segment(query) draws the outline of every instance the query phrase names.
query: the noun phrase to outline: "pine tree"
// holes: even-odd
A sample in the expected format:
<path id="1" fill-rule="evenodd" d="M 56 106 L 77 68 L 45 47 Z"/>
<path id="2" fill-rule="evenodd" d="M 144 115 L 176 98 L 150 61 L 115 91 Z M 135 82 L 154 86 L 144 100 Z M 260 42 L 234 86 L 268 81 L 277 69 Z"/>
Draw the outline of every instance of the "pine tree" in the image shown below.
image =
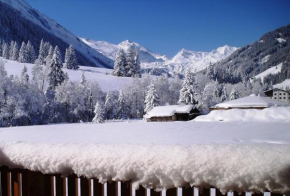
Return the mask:
<path id="1" fill-rule="evenodd" d="M 134 71 L 134 77 L 139 78 L 141 78 L 141 69 L 139 56 L 137 47 L 136 46 L 135 52 L 135 56 Z"/>
<path id="2" fill-rule="evenodd" d="M 239 98 L 239 94 L 238 93 L 235 89 L 235 88 L 234 86 L 230 94 L 230 100 L 234 100 Z"/>
<path id="3" fill-rule="evenodd" d="M 225 86 L 223 84 L 222 86 L 221 97 L 220 101 L 223 102 L 227 100 L 227 91 Z"/>
<path id="4" fill-rule="evenodd" d="M 9 59 L 9 47 L 7 43 L 4 43 L 2 53 L 2 57 L 6 59 Z"/>
<path id="5" fill-rule="evenodd" d="M 50 66 L 50 71 L 48 75 L 49 88 L 54 90 L 56 86 L 60 85 L 65 79 L 66 78 L 65 74 L 62 70 L 62 64 L 61 55 L 58 46 L 56 46 L 54 52 L 52 60 Z"/>
<path id="6" fill-rule="evenodd" d="M 111 96 L 111 92 L 109 92 L 106 94 L 105 103 L 105 109 L 104 107 L 105 113 L 105 117 L 106 119 L 110 119 L 112 116 L 112 103 Z"/>
<path id="7" fill-rule="evenodd" d="M 206 75 L 210 78 L 214 78 L 214 70 L 213 65 L 210 61 L 210 63 L 206 70 Z"/>
<path id="8" fill-rule="evenodd" d="M 104 122 L 103 111 L 103 110 L 100 104 L 97 102 L 95 106 L 95 107 L 94 111 L 95 115 L 92 121 L 92 122 L 97 123 L 102 123 Z"/>
<path id="9" fill-rule="evenodd" d="M 2 55 L 4 43 L 0 40 L 0 57 L 2 57 Z"/>
<path id="10" fill-rule="evenodd" d="M 13 47 L 12 58 L 10 58 L 14 61 L 17 61 L 19 57 L 19 50 L 17 42 L 15 42 Z"/>
<path id="11" fill-rule="evenodd" d="M 22 43 L 19 53 L 19 62 L 23 63 L 27 63 L 28 61 L 28 55 L 27 48 L 25 42 L 22 42 Z"/>
<path id="12" fill-rule="evenodd" d="M 114 68 L 113 75 L 118 76 L 126 76 L 125 71 L 124 64 L 125 66 L 125 55 L 123 49 L 119 48 L 119 50 L 117 52 L 115 61 L 114 66 Z"/>
<path id="13" fill-rule="evenodd" d="M 155 107 L 159 105 L 159 101 L 160 101 L 159 97 L 156 91 L 154 83 L 151 83 L 148 88 L 148 91 L 146 92 L 145 103 L 145 107 L 144 112 L 147 113 Z"/>
<path id="14" fill-rule="evenodd" d="M 126 58 L 126 62 L 124 67 L 125 69 L 125 76 L 128 77 L 132 77 L 136 74 L 134 73 L 135 59 L 135 54 L 133 50 L 132 46 L 127 49 Z"/>
<path id="15" fill-rule="evenodd" d="M 50 45 L 48 52 L 48 54 L 45 59 L 46 66 L 47 64 L 49 66 L 51 62 L 53 56 L 54 50 L 52 46 Z"/>
<path id="16" fill-rule="evenodd" d="M 86 78 L 85 77 L 84 72 L 82 72 L 80 83 L 81 86 L 85 86 L 86 82 Z"/>
<path id="17" fill-rule="evenodd" d="M 13 41 L 11 41 L 9 51 L 9 59 L 12 60 L 13 55 L 13 51 L 15 42 Z"/>
<path id="18" fill-rule="evenodd" d="M 72 45 L 70 45 L 68 49 L 66 51 L 65 61 L 65 65 L 67 69 L 71 69 L 75 70 L 79 68 L 77 61 L 77 59 L 75 51 Z"/>
<path id="19" fill-rule="evenodd" d="M 27 58 L 27 63 L 34 63 L 35 59 L 35 52 L 34 48 L 31 43 L 32 42 L 28 41 L 27 46 L 27 52 L 28 56 L 27 54 L 28 60 Z"/>
<path id="20" fill-rule="evenodd" d="M 24 65 L 23 69 L 21 73 L 21 79 L 22 83 L 27 84 L 29 80 L 29 75 L 27 73 L 27 67 Z"/>
<path id="21" fill-rule="evenodd" d="M 197 102 L 194 97 L 195 96 L 194 87 L 194 79 L 193 75 L 189 69 L 187 69 L 186 68 L 184 81 L 182 87 L 180 91 L 180 94 L 178 104 L 183 105 L 197 104 Z"/>
<path id="22" fill-rule="evenodd" d="M 214 97 L 216 101 L 221 97 L 221 88 L 219 83 L 218 80 L 216 80 L 214 86 L 213 97 Z"/>
<path id="23" fill-rule="evenodd" d="M 128 110 L 126 106 L 126 103 L 124 97 L 123 91 L 121 91 L 118 98 L 118 118 L 121 119 L 126 119 L 127 117 L 127 110 Z"/>
<path id="24" fill-rule="evenodd" d="M 45 63 L 45 54 L 44 43 L 43 38 L 40 43 L 39 49 L 39 53 L 36 63 L 40 65 L 44 65 Z"/>
<path id="25" fill-rule="evenodd" d="M 5 68 L 5 65 L 2 59 L 0 59 L 0 77 L 3 78 L 7 76 L 7 72 Z"/>

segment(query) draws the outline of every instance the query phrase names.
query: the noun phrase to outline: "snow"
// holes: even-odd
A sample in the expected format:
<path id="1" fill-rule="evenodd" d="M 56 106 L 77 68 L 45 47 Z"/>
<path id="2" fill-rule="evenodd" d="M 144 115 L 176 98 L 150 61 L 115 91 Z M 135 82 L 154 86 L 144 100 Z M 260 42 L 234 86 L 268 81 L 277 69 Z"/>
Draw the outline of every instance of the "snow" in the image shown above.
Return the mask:
<path id="1" fill-rule="evenodd" d="M 261 58 L 260 64 L 261 62 L 262 64 L 268 62 L 269 59 L 271 55 L 269 55 L 265 56 L 262 60 Z"/>
<path id="2" fill-rule="evenodd" d="M 263 83 L 264 78 L 270 74 L 277 74 L 281 72 L 282 64 L 281 62 L 280 64 L 279 64 L 276 66 L 270 68 L 259 74 L 255 76 L 255 79 L 259 79 L 260 78 Z M 261 62 L 266 58 L 267 59 L 263 61 L 265 62 L 269 59 L 269 55 L 267 56 L 264 58 L 263 58 Z"/>
<path id="3" fill-rule="evenodd" d="M 142 185 L 148 188 L 154 188 L 158 189 L 184 186 L 189 182 L 192 186 L 203 187 L 215 186 L 224 192 L 234 190 L 239 192 L 250 191 L 263 191 L 267 190 L 285 194 L 290 192 L 289 170 L 290 154 L 290 144 L 289 121 L 279 120 L 280 121 L 248 122 L 185 122 L 147 123 L 143 121 L 117 122 L 109 122 L 102 124 L 67 124 L 24 127 L 2 128 L 0 132 L 0 165 L 7 165 L 11 167 L 21 167 L 45 173 L 59 173 L 66 175 L 73 172 L 80 176 L 94 177 L 99 179 L 101 183 L 111 180 L 132 180 L 134 188 Z"/>
<path id="4" fill-rule="evenodd" d="M 132 78 L 122 77 L 116 77 L 111 74 L 113 70 L 111 69 L 93 67 L 79 66 L 81 67 L 77 70 L 72 70 L 64 68 L 63 69 L 64 72 L 68 73 L 69 77 L 70 80 L 74 82 L 79 82 L 81 79 L 82 72 L 84 72 L 87 81 L 93 81 L 98 83 L 102 90 L 106 92 L 109 91 L 118 90 L 118 91 L 124 87 L 124 86 L 129 84 L 132 80 Z M 31 79 L 32 77 L 32 70 L 33 66 L 36 66 L 34 64 L 22 63 L 4 59 L 0 57 L 0 59 L 3 59 L 5 63 L 5 67 L 8 74 L 8 75 L 12 75 L 20 77 L 21 76 L 21 72 L 25 64 L 27 68 Z"/>
<path id="5" fill-rule="evenodd" d="M 189 113 L 192 108 L 194 108 L 194 106 L 192 105 L 170 105 L 168 106 L 159 106 L 155 107 L 150 111 L 149 112 L 145 117 L 145 118 L 158 117 L 162 117 L 171 116 L 175 114 L 176 113 Z"/>
<path id="6" fill-rule="evenodd" d="M 286 40 L 282 38 L 274 38 L 280 43 L 286 42 Z"/>
<path id="7" fill-rule="evenodd" d="M 273 84 L 273 88 L 277 88 L 282 89 L 290 88 L 290 79 L 287 79 L 281 83 L 274 85 Z"/>
<path id="8" fill-rule="evenodd" d="M 216 105 L 215 108 L 237 108 L 237 107 L 241 108 L 246 107 L 244 108 L 251 107 L 274 107 L 272 106 L 279 107 L 285 107 L 290 106 L 290 104 L 289 104 L 282 102 L 277 101 L 267 97 L 255 96 L 257 95 L 253 94 L 252 95 L 238 99 L 229 101 L 228 102 L 224 102 Z"/>
<path id="9" fill-rule="evenodd" d="M 272 107 L 274 108 L 267 108 L 262 110 L 254 109 L 248 110 L 250 109 L 241 109 L 221 110 L 217 110 L 211 111 L 208 115 L 202 116 L 197 117 L 194 121 L 247 121 L 247 122 L 251 121 L 255 122 L 256 121 L 261 121 L 268 122 L 280 120 L 290 121 L 290 107 L 280 108 L 276 108 Z"/>

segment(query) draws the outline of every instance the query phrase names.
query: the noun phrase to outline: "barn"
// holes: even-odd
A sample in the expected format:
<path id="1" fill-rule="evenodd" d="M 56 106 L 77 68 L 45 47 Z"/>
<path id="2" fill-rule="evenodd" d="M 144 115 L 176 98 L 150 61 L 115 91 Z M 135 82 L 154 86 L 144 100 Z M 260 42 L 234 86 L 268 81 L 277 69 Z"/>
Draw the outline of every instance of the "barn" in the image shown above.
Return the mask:
<path id="1" fill-rule="evenodd" d="M 170 105 L 166 106 L 159 106 L 155 107 L 144 116 L 146 118 L 147 122 L 158 122 L 177 121 L 186 121 L 194 119 L 195 117 L 199 115 L 200 111 L 193 105 Z"/>
<path id="2" fill-rule="evenodd" d="M 271 107 L 286 107 L 290 106 L 290 104 L 289 104 L 272 99 L 271 98 L 258 96 L 254 94 L 252 94 L 252 95 L 238 99 L 229 101 L 227 102 L 220 103 L 209 109 L 212 110 L 219 110 L 238 109 L 263 109 Z"/>

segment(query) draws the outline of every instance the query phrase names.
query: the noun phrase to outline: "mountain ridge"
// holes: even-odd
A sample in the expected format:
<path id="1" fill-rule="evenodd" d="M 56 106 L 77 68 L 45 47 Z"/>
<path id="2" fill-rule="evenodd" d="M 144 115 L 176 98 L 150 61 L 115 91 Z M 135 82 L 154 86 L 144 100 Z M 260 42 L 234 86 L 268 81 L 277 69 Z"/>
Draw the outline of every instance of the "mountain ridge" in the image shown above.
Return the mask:
<path id="1" fill-rule="evenodd" d="M 68 30 L 52 19 L 33 8 L 24 0 L 0 0 L 2 12 L 1 18 L 4 19 L 0 21 L 0 25 L 4 30 L 5 32 L 0 33 L 0 37 L 4 37 L 8 42 L 14 40 L 19 42 L 26 41 L 30 38 L 34 38 L 30 40 L 37 49 L 42 38 L 46 41 L 50 41 L 54 45 L 59 45 L 64 55 L 65 49 L 68 45 L 72 44 L 78 52 L 78 57 L 82 56 L 81 57 L 80 61 L 84 60 L 88 65 L 95 66 L 111 68 L 113 67 L 113 61 L 85 44 L 76 36 L 74 35 Z M 26 34 L 20 32 L 24 29 L 18 29 L 15 24 L 11 24 L 11 21 L 17 21 L 17 24 L 30 29 L 25 32 Z M 44 36 L 36 35 L 35 31 Z M 10 15 L 3 15 L 8 11 Z M 7 32 L 11 33 L 8 37 Z M 39 40 L 35 37 L 38 36 Z"/>

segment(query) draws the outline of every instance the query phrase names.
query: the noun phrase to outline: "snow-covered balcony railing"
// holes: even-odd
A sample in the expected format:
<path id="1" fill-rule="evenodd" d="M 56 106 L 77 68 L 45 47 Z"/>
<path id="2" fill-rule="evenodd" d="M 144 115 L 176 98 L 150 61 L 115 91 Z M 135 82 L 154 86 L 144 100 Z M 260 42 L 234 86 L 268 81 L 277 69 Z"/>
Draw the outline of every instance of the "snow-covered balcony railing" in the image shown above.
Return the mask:
<path id="1" fill-rule="evenodd" d="M 77 196 L 75 194 L 105 196 L 121 196 L 131 196 L 133 188 L 137 190 L 136 196 L 144 196 L 147 192 L 144 188 L 151 189 L 152 196 L 160 195 L 160 190 L 166 190 L 166 195 L 175 196 L 178 188 L 183 188 L 183 196 L 192 196 L 194 191 L 193 187 L 203 189 L 202 195 L 209 195 L 209 188 L 218 188 L 217 194 L 232 192 L 243 194 L 249 192 L 261 194 L 268 191 L 274 194 L 286 195 L 290 193 L 290 145 L 289 130 L 290 108 L 274 108 L 254 111 L 239 111 L 238 113 L 233 110 L 227 115 L 220 111 L 214 111 L 220 113 L 218 118 L 210 115 L 198 118 L 203 121 L 175 122 L 161 123 L 147 123 L 143 121 L 129 122 L 109 122 L 99 125 L 87 123 L 7 128 L 1 128 L 0 135 L 1 196 L 37 196 L 48 195 Z M 225 122 L 230 119 L 228 115 L 245 121 Z M 258 116 L 260 121 L 247 122 Z M 117 184 L 121 184 L 119 193 L 116 188 Z M 220 117 L 226 120 L 220 122 Z M 281 115 L 288 119 L 281 119 Z M 213 119 L 209 122 L 203 122 L 210 119 Z M 182 191 L 178 191 L 180 196 Z"/>
<path id="2" fill-rule="evenodd" d="M 0 196 L 149 196 L 190 196 L 220 196 L 224 195 L 217 189 L 213 188 L 202 188 L 200 192 L 198 188 L 189 187 L 173 188 L 157 192 L 152 189 L 145 189 L 144 187 L 140 186 L 138 190 L 134 189 L 130 181 L 113 181 L 102 184 L 98 182 L 98 179 L 93 179 L 81 177 L 77 177 L 76 175 L 70 175 L 66 177 L 62 177 L 61 175 L 46 174 L 20 169 L 9 169 L 6 167 L 0 167 Z M 233 196 L 241 195 L 246 196 L 264 196 L 262 193 L 256 194 L 247 193 L 239 194 L 236 192 L 229 192 L 228 195 Z M 280 196 L 283 194 L 269 193 L 264 193 L 267 196 Z"/>

